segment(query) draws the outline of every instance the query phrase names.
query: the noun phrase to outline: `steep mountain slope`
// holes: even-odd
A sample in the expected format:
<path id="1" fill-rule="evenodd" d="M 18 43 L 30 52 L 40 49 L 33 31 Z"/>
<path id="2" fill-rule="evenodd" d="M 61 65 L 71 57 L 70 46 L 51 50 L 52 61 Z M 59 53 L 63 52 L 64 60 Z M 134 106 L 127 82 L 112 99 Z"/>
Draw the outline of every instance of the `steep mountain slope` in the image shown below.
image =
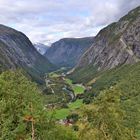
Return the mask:
<path id="1" fill-rule="evenodd" d="M 36 49 L 40 54 L 44 55 L 49 48 L 50 47 L 41 43 L 36 43 L 34 44 L 33 44 Z"/>
<path id="2" fill-rule="evenodd" d="M 3 25 L 0 25 L 0 71 L 2 71 L 8 69 L 22 68 L 28 72 L 34 79 L 40 79 L 40 76 L 45 73 L 52 70 L 53 69 L 53 65 L 44 57 L 39 54 L 33 46 L 29 39 L 22 33 L 15 30 L 11 28 L 7 27 Z"/>
<path id="3" fill-rule="evenodd" d="M 81 55 L 91 46 L 94 41 L 94 37 L 88 37 L 86 38 L 65 38 L 58 41 L 52 44 L 52 45 L 48 50 L 45 55 L 50 61 L 60 67 L 64 66 L 69 67 L 73 67 L 78 61 Z"/>
<path id="4" fill-rule="evenodd" d="M 119 66 L 125 64 L 132 64 L 138 62 L 140 59 L 140 7 L 137 7 L 137 8 L 131 11 L 117 22 L 112 24 L 101 30 L 95 38 L 95 40 L 93 44 L 83 55 L 80 59 L 80 60 L 75 69 L 75 75 L 78 74 L 84 76 L 83 72 L 84 73 L 86 74 L 87 68 L 90 67 L 90 71 L 92 74 L 97 72 L 98 71 L 111 69 L 117 66 Z M 90 78 L 90 75 L 86 75 L 89 76 Z"/>

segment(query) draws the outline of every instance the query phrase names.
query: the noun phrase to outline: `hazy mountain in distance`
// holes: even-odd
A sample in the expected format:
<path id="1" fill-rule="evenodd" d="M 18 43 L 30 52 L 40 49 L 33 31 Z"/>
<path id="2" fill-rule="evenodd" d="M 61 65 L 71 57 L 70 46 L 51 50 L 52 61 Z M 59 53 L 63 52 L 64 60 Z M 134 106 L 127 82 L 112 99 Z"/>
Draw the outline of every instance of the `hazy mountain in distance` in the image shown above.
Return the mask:
<path id="1" fill-rule="evenodd" d="M 40 54 L 44 55 L 49 48 L 50 47 L 46 45 L 41 43 L 35 43 L 33 44 L 34 46 Z"/>
<path id="2" fill-rule="evenodd" d="M 50 48 L 49 48 L 45 54 L 45 57 L 49 59 L 51 63 L 52 63 L 58 66 L 59 67 L 71 67 L 75 66 L 75 65 L 79 60 L 79 59 L 84 52 L 92 45 L 94 41 L 94 37 L 86 37 L 84 38 L 65 38 L 61 39 L 58 41 L 52 44 Z"/>

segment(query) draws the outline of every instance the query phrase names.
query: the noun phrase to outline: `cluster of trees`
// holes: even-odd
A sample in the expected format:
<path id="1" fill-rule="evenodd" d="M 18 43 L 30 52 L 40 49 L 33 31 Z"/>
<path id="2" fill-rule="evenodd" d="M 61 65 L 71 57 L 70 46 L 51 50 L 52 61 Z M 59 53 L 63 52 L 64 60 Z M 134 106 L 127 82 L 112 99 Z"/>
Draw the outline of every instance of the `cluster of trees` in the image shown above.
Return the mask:
<path id="1" fill-rule="evenodd" d="M 117 71 L 116 75 L 121 76 L 125 71 L 125 73 L 115 85 L 110 84 L 110 88 L 108 88 L 108 84 L 105 90 L 100 91 L 99 95 L 96 97 L 94 97 L 93 103 L 83 110 L 83 118 L 84 122 L 82 121 L 80 123 L 85 124 L 82 130 L 79 135 L 80 135 L 81 139 L 87 139 L 88 137 L 92 137 L 92 139 L 101 140 L 136 140 L 140 139 L 140 109 L 139 111 L 140 105 L 140 74 L 139 76 L 140 69 L 140 65 L 135 65 L 135 67 L 132 67 L 126 71 L 126 67 Z M 114 75 L 110 75 L 110 80 L 112 76 L 112 80 Z M 100 87 L 104 86 L 105 88 L 105 84 L 101 85 L 99 85 Z M 107 77 L 106 79 L 103 79 L 108 81 Z"/>
<path id="2" fill-rule="evenodd" d="M 84 127 L 83 128 L 79 133 L 81 139 L 86 139 L 90 137 L 94 140 L 115 140 L 113 139 L 120 140 L 136 140 L 140 139 L 140 109 L 139 111 L 140 105 L 140 74 L 139 76 L 140 70 L 140 63 L 139 63 L 132 65 L 128 65 L 113 69 L 109 71 L 102 73 L 95 83 L 92 85 L 92 89 L 85 94 L 85 100 L 89 99 L 92 104 L 89 105 L 82 111 L 83 113 L 82 119 L 80 123 L 86 125 L 81 125 Z"/>
<path id="3" fill-rule="evenodd" d="M 122 94 L 121 91 L 116 88 L 113 88 L 108 90 L 102 91 L 93 104 L 84 109 L 83 110 L 83 116 L 81 122 L 83 124 L 84 124 L 81 131 L 79 133 L 80 138 L 83 140 L 90 138 L 92 139 L 90 140 L 136 140 L 136 138 L 135 127 L 131 125 L 130 126 L 126 125 L 128 124 L 127 115 L 127 111 L 122 108 L 121 99 Z M 133 122 L 134 122 L 131 117 L 131 119 L 128 121 Z M 138 118 L 137 121 L 139 121 Z"/>
<path id="4" fill-rule="evenodd" d="M 54 118 L 49 115 L 48 115 L 47 111 L 44 107 L 44 103 L 43 96 L 38 89 L 37 86 L 24 76 L 21 71 L 9 71 L 2 73 L 0 76 L 0 139 L 3 140 L 40 140 L 71 140 L 75 140 L 77 139 L 75 135 L 69 130 L 65 129 L 61 126 L 57 125 L 53 119 Z"/>

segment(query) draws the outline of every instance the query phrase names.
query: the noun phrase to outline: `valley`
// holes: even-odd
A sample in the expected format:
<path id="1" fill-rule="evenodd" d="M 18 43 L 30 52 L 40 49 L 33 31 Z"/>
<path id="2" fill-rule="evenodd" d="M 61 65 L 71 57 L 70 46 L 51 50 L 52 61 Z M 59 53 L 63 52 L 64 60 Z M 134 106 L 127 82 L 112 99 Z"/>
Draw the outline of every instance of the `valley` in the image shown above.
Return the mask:
<path id="1" fill-rule="evenodd" d="M 0 140 L 140 140 L 140 5 L 131 10 L 123 17 L 100 30 L 97 35 L 92 36 L 91 31 L 92 26 L 87 18 L 86 23 L 76 25 L 78 32 L 84 32 L 85 27 L 91 28 L 86 33 L 90 37 L 82 37 L 78 34 L 76 38 L 63 38 L 51 44 L 49 39 L 53 39 L 54 35 L 47 35 L 41 33 L 40 28 L 33 31 L 35 39 L 41 40 L 47 44 L 47 45 L 40 43 L 32 43 L 28 37 L 25 34 L 10 27 L 0 24 Z M 59 26 L 53 26 L 52 33 L 54 33 L 56 27 L 58 32 L 56 35 L 60 36 L 64 34 L 74 35 L 76 30 L 72 25 L 70 29 L 74 29 L 74 31 L 62 33 L 60 27 L 64 25 Z M 39 18 L 39 21 L 43 20 L 45 16 Z M 68 22 L 74 22 L 70 20 L 67 19 Z M 41 24 L 45 30 L 44 25 L 45 24 Z M 33 24 L 38 27 L 37 23 Z M 76 18 L 76 20 L 80 20 L 80 18 Z M 84 16 L 87 16 L 85 12 Z"/>
<path id="2" fill-rule="evenodd" d="M 52 91 L 53 91 L 51 97 L 53 96 L 55 100 L 57 97 L 55 96 L 59 96 L 59 93 L 56 92 L 60 92 L 64 91 L 64 95 L 63 98 L 60 99 L 60 102 L 58 99 L 56 102 L 52 101 L 52 103 L 46 104 L 50 109 L 50 114 L 54 113 L 54 118 L 55 116 L 56 120 L 66 119 L 67 116 L 71 114 L 70 113 L 74 112 L 80 108 L 83 104 L 83 99 L 79 99 L 78 96 L 84 94 L 85 88 L 82 84 L 73 84 L 72 80 L 66 78 L 66 74 L 62 73 L 60 73 L 60 70 L 58 70 L 54 72 L 49 73 L 47 77 L 46 82 L 49 81 L 53 81 L 53 77 L 54 79 L 54 83 L 49 84 L 51 85 L 46 84 L 47 86 L 47 87 L 52 85 Z M 63 84 L 61 88 L 57 91 L 53 90 L 53 86 L 53 85 L 58 86 L 57 84 Z M 60 81 L 63 83 L 56 83 L 56 80 L 60 80 L 61 79 L 64 81 Z M 66 96 L 69 96 L 69 100 L 66 101 Z M 48 96 L 47 99 L 50 99 L 49 95 L 45 95 Z M 64 103 L 62 107 L 61 104 L 63 103 Z M 47 94 L 51 94 L 52 93 L 49 93 Z"/>
<path id="3" fill-rule="evenodd" d="M 67 122 L 69 116 L 73 115 L 78 115 L 78 118 L 83 118 L 84 120 L 83 110 L 84 108 L 84 111 L 89 110 L 89 112 L 96 111 L 96 109 L 100 106 L 105 109 L 103 110 L 109 109 L 110 112 L 112 108 L 113 103 L 115 105 L 117 100 L 121 101 L 119 105 L 120 107 L 121 105 L 122 110 L 125 110 L 127 114 L 126 119 L 124 123 L 128 123 L 128 121 L 135 124 L 137 128 L 136 129 L 137 137 L 140 134 L 138 121 L 140 117 L 139 115 L 139 111 L 135 107 L 140 105 L 139 91 L 139 84 L 140 78 L 139 76 L 140 64 L 138 63 L 131 65 L 125 65 L 121 67 L 112 69 L 113 70 L 103 72 L 99 74 L 98 78 L 95 78 L 90 81 L 86 84 L 85 82 L 83 87 L 83 84 L 74 82 L 65 75 L 64 77 L 64 72 L 61 76 L 61 74 L 51 73 L 51 77 L 60 78 L 62 75 L 65 84 L 68 84 L 71 88 L 75 96 L 77 95 L 81 95 L 82 92 L 83 94 L 82 99 L 76 99 L 73 101 L 69 100 L 63 104 L 65 106 L 58 107 L 52 106 L 54 107 L 50 109 L 50 114 L 54 116 L 54 117 L 58 123 L 65 127 L 70 127 L 72 130 L 75 125 L 77 129 L 85 129 L 83 125 L 81 123 L 81 119 L 75 122 Z M 82 102 L 86 99 L 89 99 L 90 103 L 89 101 L 86 105 L 86 102 Z M 131 119 L 137 114 L 135 122 Z M 129 112 L 132 116 L 132 118 L 128 118 L 129 116 Z M 106 101 L 102 104 L 103 99 L 104 100 Z M 107 107 L 104 103 L 108 103 Z M 131 114 L 132 109 L 134 112 Z M 103 118 L 103 120 L 105 119 L 109 119 L 107 118 Z M 101 114 L 103 113 L 99 112 L 97 112 Z M 130 123 L 130 128 L 132 127 Z M 116 112 L 119 113 L 119 110 Z M 98 103 L 98 107 L 96 106 Z M 113 109 L 117 109 L 116 107 Z M 86 89 L 89 88 L 90 86 L 90 89 Z M 133 128 L 135 127 L 134 125 Z M 126 128 L 121 128 L 124 129 Z"/>

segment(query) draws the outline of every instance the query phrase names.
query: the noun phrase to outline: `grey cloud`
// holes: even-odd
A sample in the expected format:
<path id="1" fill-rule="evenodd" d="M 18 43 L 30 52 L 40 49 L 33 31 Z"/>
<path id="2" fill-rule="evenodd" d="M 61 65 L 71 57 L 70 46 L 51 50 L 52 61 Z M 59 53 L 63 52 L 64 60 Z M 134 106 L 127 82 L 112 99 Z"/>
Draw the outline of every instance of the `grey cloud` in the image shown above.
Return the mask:
<path id="1" fill-rule="evenodd" d="M 10 26 L 19 30 L 25 33 L 34 42 L 46 42 L 50 41 L 52 42 L 64 37 L 77 37 L 92 36 L 96 34 L 102 28 L 108 24 L 112 22 L 117 21 L 120 17 L 124 15 L 130 10 L 134 8 L 140 4 L 140 0 L 83 0 L 39 0 L 41 1 L 35 0 L 0 0 L 0 23 Z"/>

